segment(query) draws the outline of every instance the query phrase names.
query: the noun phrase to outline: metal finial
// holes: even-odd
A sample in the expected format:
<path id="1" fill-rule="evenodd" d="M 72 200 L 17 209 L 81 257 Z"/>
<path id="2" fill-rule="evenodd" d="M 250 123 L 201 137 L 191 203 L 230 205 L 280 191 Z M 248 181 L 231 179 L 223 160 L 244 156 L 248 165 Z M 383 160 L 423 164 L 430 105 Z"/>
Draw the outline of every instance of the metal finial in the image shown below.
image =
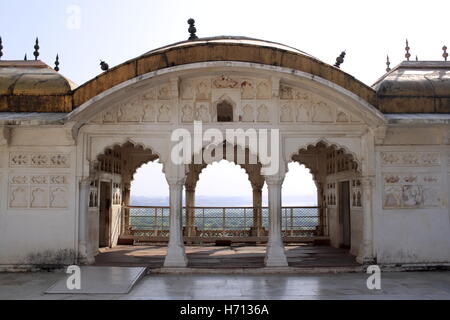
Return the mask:
<path id="1" fill-rule="evenodd" d="M 195 20 L 191 18 L 186 22 L 189 24 L 189 28 L 188 31 L 190 34 L 190 36 L 188 40 L 195 40 L 199 38 L 196 35 L 197 30 L 195 26 Z"/>
<path id="2" fill-rule="evenodd" d="M 387 65 L 386 72 L 390 72 L 391 71 L 390 64 L 391 64 L 389 58 L 389 57 L 387 54 L 386 67 Z"/>
<path id="3" fill-rule="evenodd" d="M 3 50 L 2 39 L 0 36 L 0 61 L 3 55 L 2 48 Z"/>
<path id="4" fill-rule="evenodd" d="M 409 52 L 410 49 L 409 44 L 407 39 L 406 38 L 406 43 L 405 52 L 406 50 L 405 56 L 407 60 L 408 62 L 411 56 L 411 54 Z"/>
<path id="5" fill-rule="evenodd" d="M 57 54 L 55 62 L 55 66 L 54 70 L 58 72 L 60 70 L 59 67 L 60 62 L 59 61 L 59 55 Z"/>
<path id="6" fill-rule="evenodd" d="M 443 52 L 442 56 L 443 56 L 445 61 L 447 61 L 447 59 L 449 55 L 447 52 L 447 47 L 444 45 L 442 48 Z"/>
<path id="7" fill-rule="evenodd" d="M 25 52 L 24 61 L 27 61 L 27 54 Z"/>
<path id="8" fill-rule="evenodd" d="M 109 65 L 104 61 L 101 60 L 100 64 L 101 68 L 101 70 L 106 71 L 109 69 Z"/>
<path id="9" fill-rule="evenodd" d="M 334 66 L 338 68 L 340 68 L 340 66 L 344 61 L 344 59 L 346 55 L 346 51 L 345 50 L 336 58 L 336 62 Z"/>
<path id="10" fill-rule="evenodd" d="M 40 50 L 39 44 L 39 40 L 37 37 L 36 40 L 34 48 L 35 50 L 33 54 L 35 58 L 35 60 L 38 60 L 39 54 L 39 48 Z"/>

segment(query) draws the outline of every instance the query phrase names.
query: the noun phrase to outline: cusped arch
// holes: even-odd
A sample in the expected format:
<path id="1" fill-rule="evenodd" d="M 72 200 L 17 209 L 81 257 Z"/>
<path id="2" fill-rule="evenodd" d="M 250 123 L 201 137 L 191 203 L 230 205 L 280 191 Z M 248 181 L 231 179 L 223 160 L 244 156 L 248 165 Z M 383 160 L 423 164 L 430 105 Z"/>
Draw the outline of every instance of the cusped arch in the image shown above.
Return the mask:
<path id="1" fill-rule="evenodd" d="M 296 151 L 291 152 L 288 157 L 288 162 L 294 162 L 293 157 L 300 154 L 302 151 L 306 151 L 310 148 L 314 148 L 318 146 L 323 145 L 324 147 L 333 149 L 338 151 L 343 150 L 345 154 L 351 156 L 352 161 L 354 161 L 357 165 L 357 171 L 360 173 L 362 166 L 362 161 L 359 156 L 345 145 L 334 142 L 332 142 L 325 138 L 319 138 L 308 142 L 299 146 L 295 149 Z"/>
<path id="2" fill-rule="evenodd" d="M 162 162 L 161 154 L 152 147 L 146 144 L 140 142 L 136 142 L 129 138 L 126 138 L 121 141 L 117 141 L 111 144 L 108 144 L 99 149 L 96 153 L 92 155 L 92 166 L 95 167 L 100 162 L 100 158 L 106 154 L 108 150 L 115 150 L 124 148 L 128 146 L 131 146 L 136 149 L 149 152 L 149 156 L 153 156 L 151 161 L 155 161 L 155 160 L 159 159 L 161 164 L 163 165 L 163 171 L 164 173 L 165 165 L 163 161 Z M 144 161 L 141 165 L 145 163 Z"/>
<path id="3" fill-rule="evenodd" d="M 238 156 L 238 152 L 243 152 L 246 159 L 256 159 L 256 164 L 260 164 L 258 154 L 253 151 L 249 146 L 246 139 L 244 146 L 240 142 L 242 141 L 235 141 L 231 142 L 225 138 L 221 143 L 214 145 L 218 148 L 233 148 L 233 152 L 234 160 Z M 202 141 L 202 145 L 201 152 L 205 152 L 206 148 L 213 145 L 208 141 Z M 195 159 L 199 156 L 198 152 L 193 151 L 191 156 L 195 164 Z M 222 153 L 222 158 L 218 161 L 213 161 L 213 163 L 218 162 L 222 160 L 228 160 L 230 159 L 225 159 L 226 155 L 225 149 Z M 207 164 L 212 164 L 211 162 Z M 253 163 L 248 163 L 251 164 Z"/>

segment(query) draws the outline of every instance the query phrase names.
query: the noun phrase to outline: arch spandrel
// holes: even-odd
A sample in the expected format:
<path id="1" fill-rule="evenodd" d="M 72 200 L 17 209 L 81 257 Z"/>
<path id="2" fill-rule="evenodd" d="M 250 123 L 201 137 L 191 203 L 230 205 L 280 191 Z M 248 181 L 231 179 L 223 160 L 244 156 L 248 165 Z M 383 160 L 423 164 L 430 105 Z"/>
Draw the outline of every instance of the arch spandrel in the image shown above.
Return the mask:
<path id="1" fill-rule="evenodd" d="M 338 150 L 341 149 L 345 151 L 345 153 L 351 155 L 353 159 L 358 165 L 360 169 L 365 159 L 364 152 L 361 145 L 361 139 L 356 137 L 351 137 L 347 138 L 343 137 L 320 137 L 318 138 L 289 138 L 285 139 L 284 143 L 285 147 L 284 152 L 285 161 L 288 162 L 292 161 L 293 157 L 298 154 L 302 150 L 306 150 L 310 147 L 313 147 L 322 144 L 327 147 L 332 147 Z"/>
<path id="2" fill-rule="evenodd" d="M 206 123 L 217 123 L 217 113 L 214 107 L 224 96 L 235 108 L 233 121 L 248 125 L 252 123 L 271 125 L 302 125 L 306 124 L 321 125 L 355 125 L 362 124 L 374 128 L 384 125 L 385 121 L 384 116 L 367 102 L 333 83 L 316 77 L 311 80 L 311 74 L 297 73 L 278 67 L 240 63 L 209 62 L 201 64 L 169 68 L 162 73 L 147 74 L 111 89 L 90 100 L 70 114 L 68 118 L 72 120 L 100 124 L 135 124 L 144 125 L 189 124 L 196 120 Z"/>
<path id="3" fill-rule="evenodd" d="M 137 137 L 121 136 L 115 135 L 117 136 L 92 136 L 89 140 L 88 146 L 87 159 L 89 162 L 93 162 L 97 161 L 98 157 L 105 153 L 106 149 L 111 149 L 117 146 L 123 146 L 127 144 L 130 144 L 143 149 L 144 150 L 148 150 L 158 158 L 163 165 L 167 160 L 169 152 L 167 145 L 167 141 L 164 139 L 160 139 L 141 137 Z"/>

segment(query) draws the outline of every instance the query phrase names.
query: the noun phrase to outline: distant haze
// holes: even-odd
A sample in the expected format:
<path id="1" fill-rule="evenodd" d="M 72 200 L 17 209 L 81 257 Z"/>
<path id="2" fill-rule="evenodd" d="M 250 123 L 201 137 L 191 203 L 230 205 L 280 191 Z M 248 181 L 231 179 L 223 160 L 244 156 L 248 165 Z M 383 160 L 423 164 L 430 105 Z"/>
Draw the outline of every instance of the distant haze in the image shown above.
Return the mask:
<path id="1" fill-rule="evenodd" d="M 252 188 L 247 175 L 241 167 L 226 161 L 222 161 L 207 167 L 201 174 L 196 189 L 196 206 L 252 206 Z M 131 192 L 133 205 L 158 206 L 169 206 L 169 189 L 162 170 L 162 165 L 158 163 L 150 163 L 141 167 L 134 176 Z M 306 168 L 296 163 L 291 163 L 283 185 L 282 196 L 284 206 L 311 206 L 317 204 L 317 191 L 312 176 Z M 263 205 L 267 205 L 267 186 L 265 185 L 263 189 Z"/>
<path id="2" fill-rule="evenodd" d="M 252 207 L 252 198 L 248 197 L 228 197 L 196 196 L 196 207 L 201 207 Z M 136 196 L 132 196 L 131 201 L 131 205 L 138 206 L 169 206 L 169 197 L 154 197 Z M 317 206 L 317 199 L 309 196 L 283 196 L 283 206 Z M 267 198 L 263 198 L 263 206 L 267 206 Z"/>

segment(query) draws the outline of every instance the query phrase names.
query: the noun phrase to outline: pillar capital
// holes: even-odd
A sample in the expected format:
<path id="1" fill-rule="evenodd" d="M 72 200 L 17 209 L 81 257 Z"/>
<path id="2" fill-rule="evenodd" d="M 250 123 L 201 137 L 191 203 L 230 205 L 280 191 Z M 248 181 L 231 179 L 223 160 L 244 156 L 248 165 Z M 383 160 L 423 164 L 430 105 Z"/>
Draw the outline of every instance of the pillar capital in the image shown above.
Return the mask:
<path id="1" fill-rule="evenodd" d="M 362 187 L 365 188 L 370 188 L 375 186 L 375 177 L 373 176 L 364 176 L 360 179 Z"/>
<path id="2" fill-rule="evenodd" d="M 185 183 L 186 179 L 186 177 L 167 177 L 166 175 L 166 179 L 169 185 L 169 187 L 183 187 Z"/>
<path id="3" fill-rule="evenodd" d="M 284 173 L 283 175 L 279 175 L 265 176 L 265 180 L 268 186 L 280 186 L 283 184 L 285 177 Z"/>
<path id="4" fill-rule="evenodd" d="M 80 187 L 88 187 L 90 186 L 92 181 L 93 181 L 92 177 L 88 176 L 89 177 L 80 177 L 79 183 L 80 185 Z"/>

